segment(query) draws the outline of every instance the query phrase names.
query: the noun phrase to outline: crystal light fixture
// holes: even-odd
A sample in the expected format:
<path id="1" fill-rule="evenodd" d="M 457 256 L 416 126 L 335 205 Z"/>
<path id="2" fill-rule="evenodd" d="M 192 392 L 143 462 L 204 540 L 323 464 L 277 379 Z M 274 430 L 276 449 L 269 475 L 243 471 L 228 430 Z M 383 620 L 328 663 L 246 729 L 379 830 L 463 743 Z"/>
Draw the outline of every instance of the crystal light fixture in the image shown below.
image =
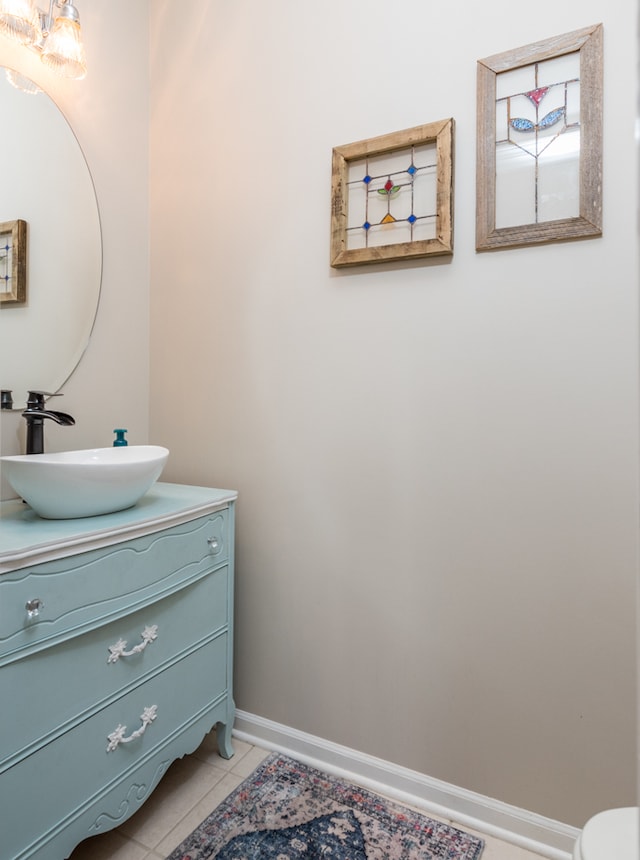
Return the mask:
<path id="1" fill-rule="evenodd" d="M 56 72 L 64 76 L 75 79 L 83 79 L 86 74 L 86 62 L 77 9 L 69 2 L 65 2 L 61 7 L 59 13 L 55 18 L 52 29 L 45 38 L 41 56 L 43 63 Z"/>
<path id="2" fill-rule="evenodd" d="M 20 44 L 30 46 L 38 43 L 42 38 L 39 10 L 35 6 L 33 0 L 1 0 L 0 5 L 0 33 Z"/>
<path id="3" fill-rule="evenodd" d="M 70 0 L 50 0 L 48 13 L 36 7 L 34 0 L 0 0 L 0 34 L 39 53 L 44 64 L 61 76 L 78 80 L 86 76 L 86 62 L 78 11 Z"/>

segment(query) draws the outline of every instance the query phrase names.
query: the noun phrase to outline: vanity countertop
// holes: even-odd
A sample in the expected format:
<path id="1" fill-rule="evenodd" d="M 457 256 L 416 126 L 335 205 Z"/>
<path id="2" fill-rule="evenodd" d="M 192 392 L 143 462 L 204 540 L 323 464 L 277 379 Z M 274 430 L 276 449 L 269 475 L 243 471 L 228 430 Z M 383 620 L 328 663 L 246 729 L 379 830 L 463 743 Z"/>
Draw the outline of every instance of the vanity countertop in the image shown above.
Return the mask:
<path id="1" fill-rule="evenodd" d="M 194 513 L 203 515 L 226 506 L 237 498 L 236 491 L 157 482 L 135 506 L 115 513 L 78 519 L 52 520 L 41 518 L 19 499 L 0 503 L 0 574 L 31 565 L 86 551 L 172 526 L 193 518 Z"/>

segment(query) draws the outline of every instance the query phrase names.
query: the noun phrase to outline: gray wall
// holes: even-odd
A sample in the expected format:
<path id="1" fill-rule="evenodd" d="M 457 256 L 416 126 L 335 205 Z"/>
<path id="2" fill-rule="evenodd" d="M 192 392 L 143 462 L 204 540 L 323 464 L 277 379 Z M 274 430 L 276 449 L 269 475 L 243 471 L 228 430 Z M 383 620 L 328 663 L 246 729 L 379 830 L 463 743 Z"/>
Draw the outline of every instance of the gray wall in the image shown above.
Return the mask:
<path id="1" fill-rule="evenodd" d="M 151 426 L 154 439 L 172 449 L 167 479 L 239 489 L 236 702 L 244 710 L 577 826 L 601 808 L 635 802 L 635 591 L 638 511 L 636 169 L 634 140 L 636 51 L 635 5 L 539 1 L 528 16 L 505 0 L 481 4 L 324 0 L 320 3 L 193 0 L 176 17 L 168 0 L 152 4 L 151 123 Z M 480 254 L 474 252 L 476 59 L 601 21 L 605 28 L 604 235 L 602 239 Z M 335 272 L 328 266 L 331 147 L 450 116 L 457 122 L 455 253 L 453 259 Z"/>

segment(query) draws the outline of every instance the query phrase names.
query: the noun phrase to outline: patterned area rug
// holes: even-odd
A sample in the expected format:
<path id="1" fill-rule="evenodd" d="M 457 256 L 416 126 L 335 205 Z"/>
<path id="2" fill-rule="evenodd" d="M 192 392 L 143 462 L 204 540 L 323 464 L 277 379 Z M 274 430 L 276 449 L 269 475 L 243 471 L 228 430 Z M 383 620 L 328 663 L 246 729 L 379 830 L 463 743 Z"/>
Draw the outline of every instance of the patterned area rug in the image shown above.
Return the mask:
<path id="1" fill-rule="evenodd" d="M 482 840 L 455 828 L 390 802 L 366 790 L 278 754 L 274 753 L 217 808 L 166 860 L 312 860 L 479 860 L 484 844 Z"/>

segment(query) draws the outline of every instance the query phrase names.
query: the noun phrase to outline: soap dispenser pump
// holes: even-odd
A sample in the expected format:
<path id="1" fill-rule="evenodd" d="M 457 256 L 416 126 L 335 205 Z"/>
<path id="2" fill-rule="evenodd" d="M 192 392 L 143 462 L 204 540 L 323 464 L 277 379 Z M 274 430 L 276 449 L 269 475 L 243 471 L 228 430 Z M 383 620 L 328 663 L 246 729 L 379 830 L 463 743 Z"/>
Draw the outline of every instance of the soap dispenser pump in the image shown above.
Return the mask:
<path id="1" fill-rule="evenodd" d="M 128 442 L 124 435 L 128 432 L 126 429 L 114 429 L 113 433 L 117 434 L 112 446 L 116 447 L 123 446 L 127 446 Z"/>

